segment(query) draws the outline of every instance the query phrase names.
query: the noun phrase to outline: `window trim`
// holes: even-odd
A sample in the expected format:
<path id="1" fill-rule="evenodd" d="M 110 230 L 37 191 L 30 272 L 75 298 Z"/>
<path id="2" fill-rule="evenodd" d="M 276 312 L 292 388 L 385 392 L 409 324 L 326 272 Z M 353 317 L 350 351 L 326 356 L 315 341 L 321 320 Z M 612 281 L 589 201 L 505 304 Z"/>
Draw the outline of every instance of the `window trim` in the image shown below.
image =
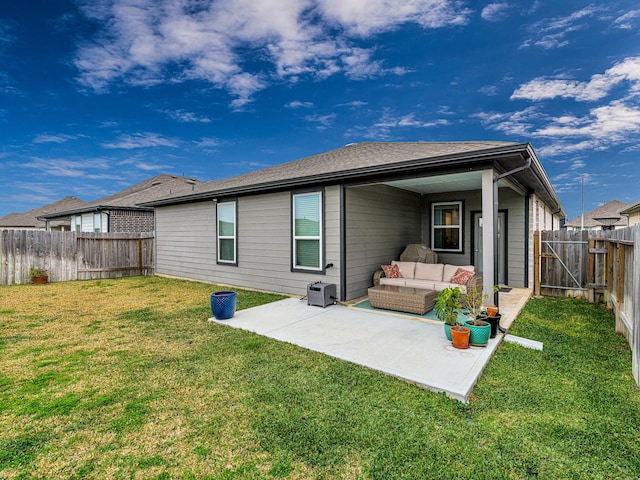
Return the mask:
<path id="1" fill-rule="evenodd" d="M 238 265 L 238 229 L 237 200 L 216 201 L 216 264 L 236 266 Z M 219 223 L 220 219 L 220 206 L 233 205 L 233 236 L 220 236 L 220 227 Z M 233 239 L 234 251 L 234 256 L 233 260 L 220 259 L 221 254 L 220 241 Z"/>
<path id="2" fill-rule="evenodd" d="M 430 221 L 431 225 L 431 249 L 436 252 L 449 253 L 464 253 L 464 202 L 461 200 L 454 200 L 452 201 L 447 201 L 433 202 L 431 205 L 431 217 Z M 435 207 L 443 205 L 457 205 L 459 212 L 458 219 L 459 217 L 459 225 L 435 225 Z M 459 233 L 458 232 L 459 247 L 454 249 L 446 248 L 437 248 L 435 245 L 435 231 L 440 228 L 444 229 L 447 228 L 457 228 Z"/>
<path id="3" fill-rule="evenodd" d="M 93 229 L 94 233 L 101 233 L 102 231 L 102 214 L 101 212 L 97 212 L 93 214 Z M 96 219 L 98 220 L 98 224 L 99 224 L 98 228 L 96 230 Z"/>
<path id="4" fill-rule="evenodd" d="M 76 215 L 74 221 L 74 230 L 77 234 L 78 233 L 82 232 L 82 216 L 80 215 Z"/>
<path id="5" fill-rule="evenodd" d="M 321 274 L 326 274 L 324 258 L 326 257 L 325 246 L 325 193 L 324 189 L 313 189 L 311 190 L 303 190 L 291 192 L 291 221 L 290 225 L 291 231 L 290 235 L 291 241 L 291 272 L 301 272 Z M 295 234 L 295 204 L 296 198 L 311 195 L 319 195 L 319 214 L 320 232 L 318 237 L 297 237 Z M 296 240 L 300 239 L 319 240 L 319 268 L 296 265 Z"/>

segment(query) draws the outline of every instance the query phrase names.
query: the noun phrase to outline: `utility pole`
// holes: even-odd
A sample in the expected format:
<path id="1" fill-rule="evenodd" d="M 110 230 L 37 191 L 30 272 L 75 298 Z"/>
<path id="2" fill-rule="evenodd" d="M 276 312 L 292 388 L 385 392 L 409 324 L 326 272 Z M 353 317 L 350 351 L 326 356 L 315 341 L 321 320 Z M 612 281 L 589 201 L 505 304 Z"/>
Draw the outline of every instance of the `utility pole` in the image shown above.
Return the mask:
<path id="1" fill-rule="evenodd" d="M 581 174 L 582 188 L 582 203 L 581 212 L 582 210 L 581 217 L 581 230 L 584 230 L 584 174 Z"/>

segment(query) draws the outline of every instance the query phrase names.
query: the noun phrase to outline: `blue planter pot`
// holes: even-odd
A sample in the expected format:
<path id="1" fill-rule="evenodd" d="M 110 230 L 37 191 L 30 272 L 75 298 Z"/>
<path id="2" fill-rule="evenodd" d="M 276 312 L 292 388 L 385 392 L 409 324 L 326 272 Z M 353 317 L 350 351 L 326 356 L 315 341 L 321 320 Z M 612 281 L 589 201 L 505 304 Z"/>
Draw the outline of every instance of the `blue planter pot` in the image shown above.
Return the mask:
<path id="1" fill-rule="evenodd" d="M 236 308 L 236 297 L 237 295 L 235 291 L 219 291 L 211 294 L 211 298 L 210 298 L 212 313 L 217 320 L 224 320 L 232 318 L 234 316 Z"/>
<path id="2" fill-rule="evenodd" d="M 467 320 L 464 325 L 471 330 L 470 337 L 470 344 L 474 346 L 486 346 L 489 340 L 491 332 L 491 326 L 487 321 L 482 321 L 483 325 L 474 325 L 472 320 Z"/>

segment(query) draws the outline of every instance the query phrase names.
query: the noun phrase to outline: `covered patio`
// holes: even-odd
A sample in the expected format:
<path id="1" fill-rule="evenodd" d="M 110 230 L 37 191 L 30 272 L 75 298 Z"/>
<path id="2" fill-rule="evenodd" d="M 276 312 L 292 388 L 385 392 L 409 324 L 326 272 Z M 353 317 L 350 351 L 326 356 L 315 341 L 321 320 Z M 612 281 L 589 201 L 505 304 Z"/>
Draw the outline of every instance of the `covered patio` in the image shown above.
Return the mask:
<path id="1" fill-rule="evenodd" d="M 441 322 L 420 319 L 410 315 L 360 310 L 348 305 L 332 305 L 324 308 L 307 305 L 306 299 L 290 298 L 284 300 L 236 312 L 235 316 L 228 320 L 208 320 L 221 324 L 254 332 L 258 334 L 348 361 L 398 378 L 435 392 L 444 392 L 450 397 L 466 403 L 473 388 L 492 355 L 504 338 L 501 333 L 489 341 L 488 347 L 475 347 L 465 350 L 458 350 L 446 339 Z M 499 293 L 502 317 L 501 326 L 508 329 L 531 295 L 531 289 L 513 288 L 509 292 Z"/>

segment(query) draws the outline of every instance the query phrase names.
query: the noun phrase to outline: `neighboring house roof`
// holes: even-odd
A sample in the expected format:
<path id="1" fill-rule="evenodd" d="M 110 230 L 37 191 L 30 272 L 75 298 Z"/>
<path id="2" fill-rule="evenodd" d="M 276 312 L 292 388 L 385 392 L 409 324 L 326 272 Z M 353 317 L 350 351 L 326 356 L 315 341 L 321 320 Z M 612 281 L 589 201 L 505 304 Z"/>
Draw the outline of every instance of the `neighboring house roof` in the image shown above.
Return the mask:
<path id="1" fill-rule="evenodd" d="M 76 214 L 111 209 L 132 210 L 150 210 L 150 208 L 140 206 L 140 204 L 159 200 L 175 194 L 184 194 L 198 191 L 203 182 L 192 178 L 161 174 L 116 193 L 68 210 L 58 213 L 44 214 L 40 218 L 52 220 L 62 215 L 66 216 Z"/>
<path id="2" fill-rule="evenodd" d="M 597 208 L 589 212 L 584 214 L 584 227 L 593 228 L 591 227 L 616 226 L 627 226 L 628 218 L 621 214 L 621 211 L 628 207 L 628 204 L 616 200 L 612 200 Z M 581 215 L 571 221 L 566 223 L 565 226 L 572 227 L 580 227 L 582 224 L 582 215 Z"/>
<path id="3" fill-rule="evenodd" d="M 532 161 L 530 167 L 509 177 L 523 185 L 525 190 L 538 193 L 549 204 L 561 210 L 561 205 L 532 147 L 527 143 L 520 144 L 511 142 L 485 141 L 469 142 L 367 142 L 347 145 L 342 148 L 222 180 L 207 182 L 196 194 L 176 195 L 146 204 L 152 206 L 158 206 L 204 200 L 221 196 L 262 192 L 322 184 L 355 181 L 378 181 L 404 177 L 464 171 L 470 167 L 480 168 L 493 162 L 498 162 L 500 170 L 505 171 L 521 167 L 529 157 Z"/>
<path id="4" fill-rule="evenodd" d="M 637 202 L 620 211 L 620 214 L 625 215 L 629 215 L 633 214 L 638 213 L 640 212 L 640 201 Z"/>
<path id="5" fill-rule="evenodd" d="M 67 197 L 47 205 L 33 209 L 23 213 L 12 213 L 0 218 L 0 227 L 25 228 L 45 228 L 45 222 L 39 219 L 42 215 L 49 214 L 53 214 L 75 208 L 78 208 L 86 203 L 86 202 L 73 196 L 67 196 Z M 60 223 L 68 224 L 68 222 L 57 222 L 51 226 L 56 226 Z"/>

